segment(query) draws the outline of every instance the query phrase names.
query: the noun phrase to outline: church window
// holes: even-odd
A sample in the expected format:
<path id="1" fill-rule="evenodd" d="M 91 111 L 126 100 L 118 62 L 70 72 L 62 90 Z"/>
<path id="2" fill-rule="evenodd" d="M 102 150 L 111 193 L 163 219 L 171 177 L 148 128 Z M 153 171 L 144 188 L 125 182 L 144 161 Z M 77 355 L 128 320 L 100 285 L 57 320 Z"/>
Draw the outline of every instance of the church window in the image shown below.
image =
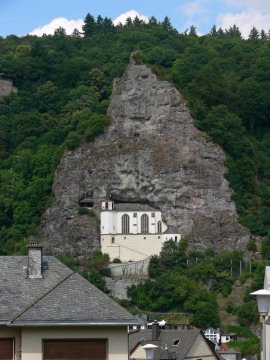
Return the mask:
<path id="1" fill-rule="evenodd" d="M 141 233 L 149 233 L 149 219 L 148 215 L 144 214 L 141 217 Z"/>
<path id="2" fill-rule="evenodd" d="M 115 242 L 115 238 L 113 236 L 111 239 L 111 243 L 114 243 Z"/>
<path id="3" fill-rule="evenodd" d="M 125 213 L 122 217 L 122 233 L 124 234 L 128 234 L 130 231 L 130 225 L 129 216 L 126 214 Z"/>
<path id="4" fill-rule="evenodd" d="M 137 213 L 133 213 L 133 218 L 137 218 Z"/>
<path id="5" fill-rule="evenodd" d="M 155 217 L 155 213 L 153 211 L 151 214 L 152 219 L 153 218 Z"/>
<path id="6" fill-rule="evenodd" d="M 157 226 L 158 233 L 162 233 L 162 225 L 161 221 L 158 221 Z"/>

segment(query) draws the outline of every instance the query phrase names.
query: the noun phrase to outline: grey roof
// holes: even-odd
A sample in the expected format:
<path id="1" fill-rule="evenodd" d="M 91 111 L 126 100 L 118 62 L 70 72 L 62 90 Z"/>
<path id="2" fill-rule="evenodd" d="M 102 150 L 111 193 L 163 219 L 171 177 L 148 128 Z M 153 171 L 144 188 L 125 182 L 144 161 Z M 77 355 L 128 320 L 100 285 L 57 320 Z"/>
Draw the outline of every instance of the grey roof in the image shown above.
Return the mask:
<path id="1" fill-rule="evenodd" d="M 136 211 L 153 211 L 151 212 L 160 211 L 152 207 L 148 204 L 140 203 L 114 203 L 114 209 L 117 211 L 133 212 Z"/>
<path id="2" fill-rule="evenodd" d="M 166 231 L 162 233 L 165 234 L 179 234 L 179 230 L 174 226 L 172 225 L 168 225 Z"/>
<path id="3" fill-rule="evenodd" d="M 229 348 L 228 350 L 216 350 L 220 353 L 227 354 L 236 354 L 240 353 L 239 351 L 233 348 Z"/>
<path id="4" fill-rule="evenodd" d="M 220 360 L 227 360 L 232 358 L 232 355 L 234 355 L 234 359 L 236 360 L 240 360 L 241 358 L 241 352 L 238 351 L 232 348 L 227 350 L 218 349 L 216 352 Z M 228 358 L 227 356 L 228 354 Z"/>
<path id="5" fill-rule="evenodd" d="M 59 261 L 53 257 L 47 257 L 43 258 L 48 262 L 48 270 L 43 270 L 43 279 L 32 279 L 26 278 L 27 257 L 17 256 L 13 257 L 0 257 L 0 322 L 15 326 L 22 325 L 101 325 L 126 325 L 139 324 L 135 318 L 119 305 L 77 273 L 75 273 Z"/>
<path id="6" fill-rule="evenodd" d="M 130 333 L 129 339 L 130 343 L 130 347 L 131 353 L 139 344 L 144 345 L 151 343 L 160 347 L 155 350 L 155 359 L 159 359 L 162 358 L 163 352 L 167 346 L 167 351 L 172 357 L 170 358 L 180 360 L 184 360 L 187 354 L 191 348 L 195 341 L 198 336 L 202 336 L 198 329 L 182 330 L 160 329 L 160 333 L 157 341 L 152 340 L 152 330 L 141 330 L 136 332 Z M 173 341 L 178 339 L 180 340 L 178 346 L 173 346 Z"/>

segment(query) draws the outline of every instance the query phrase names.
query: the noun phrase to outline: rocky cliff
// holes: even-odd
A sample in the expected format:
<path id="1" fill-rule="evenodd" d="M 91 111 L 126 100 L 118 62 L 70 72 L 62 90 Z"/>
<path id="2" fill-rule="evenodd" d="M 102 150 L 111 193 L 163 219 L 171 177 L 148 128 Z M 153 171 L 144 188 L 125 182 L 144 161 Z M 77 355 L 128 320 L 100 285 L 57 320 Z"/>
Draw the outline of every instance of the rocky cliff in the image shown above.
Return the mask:
<path id="1" fill-rule="evenodd" d="M 195 128 L 184 100 L 177 90 L 168 81 L 159 81 L 146 65 L 136 65 L 131 63 L 122 78 L 115 80 L 109 108 L 111 122 L 105 133 L 97 138 L 94 142 L 86 144 L 72 152 L 66 152 L 57 168 L 53 189 L 55 200 L 53 204 L 46 212 L 38 233 L 47 251 L 56 254 L 69 253 L 75 255 L 84 255 L 99 247 L 99 218 L 100 202 L 106 198 L 121 202 L 139 202 L 148 203 L 161 210 L 167 224 L 176 226 L 183 235 L 187 237 L 190 248 L 197 249 L 213 247 L 217 250 L 225 248 L 244 249 L 249 235 L 248 230 L 239 224 L 234 203 L 231 199 L 231 190 L 225 177 L 224 154 L 220 147 L 212 143 L 206 135 Z M 93 199 L 95 216 L 79 215 L 78 210 L 79 200 L 90 195 Z"/>

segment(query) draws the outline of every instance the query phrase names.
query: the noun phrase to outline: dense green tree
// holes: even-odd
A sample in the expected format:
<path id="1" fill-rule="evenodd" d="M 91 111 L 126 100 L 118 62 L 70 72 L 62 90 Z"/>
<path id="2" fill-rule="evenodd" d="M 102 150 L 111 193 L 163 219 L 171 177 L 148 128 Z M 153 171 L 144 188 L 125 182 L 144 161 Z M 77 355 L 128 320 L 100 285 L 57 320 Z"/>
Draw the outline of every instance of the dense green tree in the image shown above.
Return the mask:
<path id="1" fill-rule="evenodd" d="M 239 27 L 234 24 L 234 25 L 227 30 L 225 31 L 226 35 L 232 38 L 236 38 L 240 39 L 241 37 L 241 33 L 239 29 Z"/>
<path id="2" fill-rule="evenodd" d="M 249 34 L 249 37 L 247 37 L 251 40 L 258 40 L 260 35 L 259 31 L 253 26 Z"/>
<path id="3" fill-rule="evenodd" d="M 88 13 L 85 18 L 84 21 L 84 25 L 82 27 L 83 32 L 85 36 L 90 36 L 94 34 L 96 32 L 97 26 L 95 19 L 90 13 Z"/>
<path id="4" fill-rule="evenodd" d="M 217 36 L 217 30 L 216 25 L 213 25 L 212 29 L 211 27 L 210 35 L 213 36 Z"/>
<path id="5" fill-rule="evenodd" d="M 263 259 L 270 259 L 270 237 L 268 236 L 262 241 L 261 248 L 261 252 Z"/>
<path id="6" fill-rule="evenodd" d="M 197 34 L 196 27 L 193 25 L 192 25 L 189 30 L 189 36 L 196 36 L 194 37 L 199 36 Z"/>

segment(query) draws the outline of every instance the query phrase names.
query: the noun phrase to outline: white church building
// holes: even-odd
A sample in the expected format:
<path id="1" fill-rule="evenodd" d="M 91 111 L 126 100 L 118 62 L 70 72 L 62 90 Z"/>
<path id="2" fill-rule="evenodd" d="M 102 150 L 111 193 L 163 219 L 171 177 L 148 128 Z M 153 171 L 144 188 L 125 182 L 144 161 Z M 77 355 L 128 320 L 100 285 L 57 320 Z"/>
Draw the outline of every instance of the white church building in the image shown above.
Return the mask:
<path id="1" fill-rule="evenodd" d="M 137 203 L 115 203 L 112 201 L 103 201 L 102 205 L 100 218 L 101 252 L 109 254 L 111 261 L 117 258 L 123 262 L 144 260 L 152 255 L 158 255 L 162 248 L 164 242 L 171 239 L 176 242 L 180 242 L 181 235 L 170 226 L 167 226 L 162 220 L 161 211 L 153 208 L 147 204 Z"/>

